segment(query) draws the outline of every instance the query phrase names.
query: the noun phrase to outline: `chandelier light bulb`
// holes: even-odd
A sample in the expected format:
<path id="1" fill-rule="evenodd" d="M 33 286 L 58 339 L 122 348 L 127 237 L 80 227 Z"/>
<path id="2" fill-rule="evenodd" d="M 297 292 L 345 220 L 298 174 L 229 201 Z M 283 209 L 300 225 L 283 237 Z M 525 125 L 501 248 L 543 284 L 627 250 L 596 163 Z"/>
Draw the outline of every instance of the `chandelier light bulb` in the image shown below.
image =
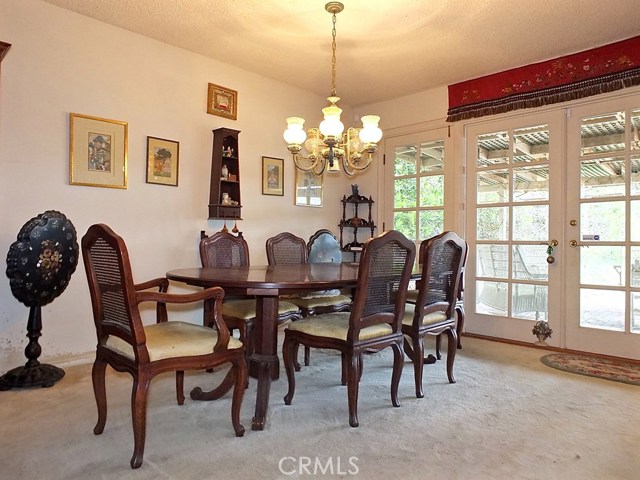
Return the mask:
<path id="1" fill-rule="evenodd" d="M 363 128 L 359 133 L 360 140 L 364 143 L 377 143 L 381 140 L 382 136 L 382 132 L 378 125 L 380 117 L 376 115 L 369 115 L 361 117 L 361 120 L 363 124 Z"/>
<path id="2" fill-rule="evenodd" d="M 324 120 L 319 124 L 320 132 L 326 137 L 332 137 L 336 138 L 341 136 L 344 130 L 344 125 L 339 118 L 343 110 L 334 103 L 340 99 L 337 97 L 329 97 L 328 99 L 332 104 L 322 109 L 324 116 Z"/>
<path id="3" fill-rule="evenodd" d="M 304 119 L 299 117 L 288 117 L 287 122 L 288 126 L 283 135 L 283 136 L 288 145 L 299 145 L 303 144 L 307 136 L 307 135 L 303 128 L 304 123 Z"/>

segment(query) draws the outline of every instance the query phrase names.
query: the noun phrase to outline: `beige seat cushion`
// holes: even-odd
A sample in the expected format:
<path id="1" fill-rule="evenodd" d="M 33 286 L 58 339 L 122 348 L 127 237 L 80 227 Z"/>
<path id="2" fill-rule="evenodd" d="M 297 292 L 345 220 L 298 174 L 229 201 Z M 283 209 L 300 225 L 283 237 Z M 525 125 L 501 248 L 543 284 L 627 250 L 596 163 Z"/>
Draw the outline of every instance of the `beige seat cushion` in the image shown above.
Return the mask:
<path id="1" fill-rule="evenodd" d="M 249 299 L 245 300 L 235 300 L 223 303 L 222 310 L 223 316 L 238 318 L 249 320 L 256 317 L 256 301 L 253 299 Z M 299 307 L 287 301 L 279 301 L 278 308 L 278 315 L 299 312 Z"/>
<path id="2" fill-rule="evenodd" d="M 446 314 L 442 312 L 434 312 L 424 316 L 422 320 L 422 325 L 430 325 L 442 322 L 448 319 Z M 403 325 L 412 325 L 415 311 L 415 305 L 411 304 L 407 304 L 405 309 L 405 313 L 402 321 Z"/>
<path id="3" fill-rule="evenodd" d="M 352 303 L 352 299 L 350 297 L 343 295 L 336 295 L 334 296 L 306 297 L 304 298 L 293 298 L 289 297 L 289 300 L 302 308 L 310 309 L 327 306 L 337 306 L 348 305 Z"/>
<path id="4" fill-rule="evenodd" d="M 411 303 L 417 303 L 418 291 L 419 290 L 408 290 L 407 293 L 406 302 Z"/>
<path id="5" fill-rule="evenodd" d="M 286 327 L 290 330 L 302 332 L 306 334 L 321 337 L 325 337 L 334 338 L 346 341 L 349 324 L 350 312 L 334 312 L 315 316 L 293 322 Z M 393 331 L 391 326 L 387 324 L 379 324 L 361 329 L 359 339 L 363 340 L 377 337 L 389 334 Z"/>
<path id="6" fill-rule="evenodd" d="M 180 321 L 167 322 L 149 325 L 144 327 L 148 352 L 151 361 L 186 356 L 194 356 L 212 353 L 218 337 L 217 331 L 211 328 Z M 107 347 L 118 352 L 131 359 L 135 359 L 134 351 L 132 346 L 120 338 L 110 335 L 106 343 Z M 229 349 L 242 348 L 242 342 L 231 336 L 228 346 Z"/>

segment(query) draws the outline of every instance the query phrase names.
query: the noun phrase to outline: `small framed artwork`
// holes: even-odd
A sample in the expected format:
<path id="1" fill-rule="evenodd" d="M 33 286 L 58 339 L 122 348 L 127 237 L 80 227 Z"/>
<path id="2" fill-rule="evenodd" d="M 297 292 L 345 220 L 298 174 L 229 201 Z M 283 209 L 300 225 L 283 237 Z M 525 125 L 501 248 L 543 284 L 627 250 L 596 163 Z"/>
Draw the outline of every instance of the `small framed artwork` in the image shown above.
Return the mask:
<path id="1" fill-rule="evenodd" d="M 209 83 L 208 86 L 208 98 L 207 113 L 235 120 L 237 119 L 237 100 L 238 92 L 215 84 Z"/>
<path id="2" fill-rule="evenodd" d="M 128 124 L 125 122 L 78 114 L 70 113 L 70 185 L 78 185 L 127 189 Z"/>
<path id="3" fill-rule="evenodd" d="M 262 195 L 271 195 L 284 196 L 284 159 L 268 157 L 262 156 Z"/>
<path id="4" fill-rule="evenodd" d="M 315 175 L 312 171 L 303 171 L 296 168 L 295 177 L 295 205 L 301 206 L 322 207 L 322 193 L 323 177 Z"/>
<path id="5" fill-rule="evenodd" d="M 179 142 L 155 137 L 147 136 L 147 163 L 146 182 L 150 183 L 173 186 L 178 186 L 179 152 Z"/>

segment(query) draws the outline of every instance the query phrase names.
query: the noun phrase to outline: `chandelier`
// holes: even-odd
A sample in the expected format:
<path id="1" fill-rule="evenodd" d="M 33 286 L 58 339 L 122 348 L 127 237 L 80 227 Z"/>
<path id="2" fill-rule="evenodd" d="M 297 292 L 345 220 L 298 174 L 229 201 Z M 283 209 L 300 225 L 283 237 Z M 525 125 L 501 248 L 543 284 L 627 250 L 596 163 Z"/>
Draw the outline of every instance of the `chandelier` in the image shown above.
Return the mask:
<path id="1" fill-rule="evenodd" d="M 298 169 L 320 175 L 326 170 L 330 172 L 339 172 L 339 163 L 347 175 L 352 176 L 367 168 L 371 163 L 379 142 L 382 137 L 382 132 L 378 125 L 380 117 L 375 115 L 368 115 L 361 117 L 363 128 L 350 127 L 344 133 L 344 125 L 339 118 L 343 110 L 336 105 L 340 98 L 336 93 L 336 15 L 345 9 L 341 2 L 330 2 L 325 5 L 325 10 L 332 14 L 332 87 L 331 94 L 327 99 L 330 105 L 322 109 L 324 120 L 320 123 L 319 128 L 310 128 L 306 133 L 303 128 L 305 119 L 298 117 L 287 117 L 287 128 L 283 135 L 287 144 L 287 148 L 292 154 L 295 165 Z M 305 158 L 301 153 L 303 144 L 308 154 Z"/>

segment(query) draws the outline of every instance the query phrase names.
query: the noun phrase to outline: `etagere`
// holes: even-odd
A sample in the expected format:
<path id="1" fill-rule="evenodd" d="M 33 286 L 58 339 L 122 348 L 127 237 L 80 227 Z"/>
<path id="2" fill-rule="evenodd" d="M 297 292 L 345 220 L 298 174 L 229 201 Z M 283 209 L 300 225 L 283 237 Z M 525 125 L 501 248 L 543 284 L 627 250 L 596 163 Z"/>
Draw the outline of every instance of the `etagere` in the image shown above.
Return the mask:
<path id="1" fill-rule="evenodd" d="M 375 225 L 372 218 L 372 208 L 374 201 L 371 196 L 368 198 L 359 194 L 357 185 L 352 185 L 352 194 L 349 196 L 343 196 L 342 202 L 343 206 L 343 213 L 342 218 L 339 224 L 341 251 L 353 254 L 353 261 L 355 262 L 359 253 L 361 252 L 364 246 L 363 241 L 358 241 L 358 230 L 363 228 L 371 232 L 369 238 L 374 236 Z M 368 208 L 368 213 L 367 220 L 358 216 L 358 210 L 360 205 L 366 205 Z M 344 244 L 344 228 L 352 229 L 351 233 L 353 237 L 352 241 Z M 353 217 L 347 218 L 346 210 L 348 204 L 353 206 Z"/>
<path id="2" fill-rule="evenodd" d="M 239 159 L 238 135 L 241 131 L 225 128 L 213 129 L 213 141 L 210 184 L 209 215 L 209 219 L 241 219 L 241 209 Z"/>

